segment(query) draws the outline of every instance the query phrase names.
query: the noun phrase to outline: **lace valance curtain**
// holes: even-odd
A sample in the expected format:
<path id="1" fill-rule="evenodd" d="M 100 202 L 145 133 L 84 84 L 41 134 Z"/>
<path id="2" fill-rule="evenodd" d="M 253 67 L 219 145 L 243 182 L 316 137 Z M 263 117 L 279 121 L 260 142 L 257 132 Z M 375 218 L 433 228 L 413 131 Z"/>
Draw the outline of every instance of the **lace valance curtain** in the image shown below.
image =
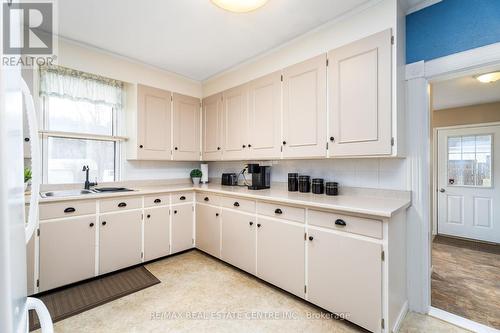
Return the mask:
<path id="1" fill-rule="evenodd" d="M 122 106 L 123 90 L 123 82 L 59 66 L 40 67 L 40 96 L 54 96 L 62 98 L 66 98 L 78 101 L 83 101 L 95 104 L 103 104 L 118 108 Z"/>

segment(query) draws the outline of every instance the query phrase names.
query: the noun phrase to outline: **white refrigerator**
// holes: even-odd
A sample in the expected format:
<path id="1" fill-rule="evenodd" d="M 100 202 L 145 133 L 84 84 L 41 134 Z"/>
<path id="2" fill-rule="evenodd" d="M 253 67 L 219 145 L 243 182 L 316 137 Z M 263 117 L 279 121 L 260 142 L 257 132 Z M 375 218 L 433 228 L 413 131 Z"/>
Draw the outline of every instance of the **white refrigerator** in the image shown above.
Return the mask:
<path id="1" fill-rule="evenodd" d="M 28 311 L 33 308 L 39 316 L 43 333 L 51 333 L 53 329 L 49 314 L 42 302 L 37 299 L 27 297 L 26 250 L 26 243 L 31 237 L 38 224 L 37 211 L 37 203 L 40 174 L 38 135 L 36 131 L 36 116 L 31 96 L 21 76 L 21 68 L 14 66 L 4 66 L 3 61 L 0 70 L 0 333 L 23 333 L 28 332 Z M 33 159 L 34 182 L 33 195 L 31 201 L 29 223 L 25 223 L 24 183 L 23 172 L 24 168 L 23 149 L 23 102 L 29 111 L 28 117 L 31 121 L 30 129 L 35 155 Z M 21 27 L 19 30 L 10 29 L 11 40 L 20 38 Z M 1 56 L 4 56 L 2 39 L 5 27 L 0 23 L 0 44 L 2 48 Z M 3 17 L 4 6 L 0 6 L 0 17 Z"/>

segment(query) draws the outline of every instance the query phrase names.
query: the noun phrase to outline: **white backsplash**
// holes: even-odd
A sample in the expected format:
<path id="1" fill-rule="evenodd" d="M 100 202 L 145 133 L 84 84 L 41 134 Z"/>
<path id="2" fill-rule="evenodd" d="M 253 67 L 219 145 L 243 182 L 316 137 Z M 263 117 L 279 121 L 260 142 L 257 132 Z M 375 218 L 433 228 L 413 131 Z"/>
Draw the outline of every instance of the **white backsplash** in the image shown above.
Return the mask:
<path id="1" fill-rule="evenodd" d="M 407 164 L 405 159 L 374 158 L 372 159 L 346 159 L 324 160 L 289 160 L 273 161 L 271 172 L 271 182 L 286 182 L 288 172 L 297 172 L 300 174 L 309 175 L 313 178 L 323 178 L 327 181 L 336 181 L 341 186 L 372 188 L 382 189 L 403 190 L 407 190 Z M 238 172 L 242 170 L 244 166 L 245 162 L 209 162 L 209 177 L 214 178 L 220 178 L 223 172 Z M 271 162 L 263 162 L 267 165 Z"/>
<path id="2" fill-rule="evenodd" d="M 127 181 L 131 180 L 172 179 L 180 179 L 189 178 L 190 171 L 195 168 L 200 168 L 200 162 L 188 162 L 166 161 L 134 161 L 124 160 L 122 167 L 121 176 L 122 174 L 121 180 Z"/>

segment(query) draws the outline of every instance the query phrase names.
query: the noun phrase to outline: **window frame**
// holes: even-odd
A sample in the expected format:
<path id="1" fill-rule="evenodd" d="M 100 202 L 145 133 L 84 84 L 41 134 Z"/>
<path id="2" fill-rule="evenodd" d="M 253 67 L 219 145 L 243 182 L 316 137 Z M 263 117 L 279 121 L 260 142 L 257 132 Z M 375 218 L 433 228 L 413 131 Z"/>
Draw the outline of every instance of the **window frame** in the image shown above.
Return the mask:
<path id="1" fill-rule="evenodd" d="M 121 130 L 120 123 L 122 118 L 123 108 L 118 109 L 114 107 L 112 109 L 112 135 L 104 135 L 83 133 L 59 131 L 49 131 L 49 119 L 48 115 L 49 109 L 49 103 L 48 98 L 44 96 L 40 96 L 41 112 L 41 125 L 42 130 L 39 131 L 41 138 L 42 171 L 42 183 L 48 184 L 48 142 L 50 137 L 58 138 L 77 139 L 101 141 L 109 141 L 114 142 L 115 146 L 114 153 L 114 181 L 119 181 L 121 178 L 122 151 L 123 147 L 122 143 L 128 138 L 118 135 Z"/>

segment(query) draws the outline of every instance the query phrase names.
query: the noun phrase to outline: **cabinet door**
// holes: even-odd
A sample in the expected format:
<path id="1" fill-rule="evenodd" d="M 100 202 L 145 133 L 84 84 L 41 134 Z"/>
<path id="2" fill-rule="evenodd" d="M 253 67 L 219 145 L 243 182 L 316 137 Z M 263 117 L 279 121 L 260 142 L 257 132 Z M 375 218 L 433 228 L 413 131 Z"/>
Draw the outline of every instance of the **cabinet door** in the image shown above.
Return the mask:
<path id="1" fill-rule="evenodd" d="M 170 254 L 170 222 L 169 207 L 159 207 L 157 208 L 144 209 L 144 257 L 145 261 L 155 259 Z"/>
<path id="2" fill-rule="evenodd" d="M 175 93 L 174 92 L 173 97 L 173 160 L 192 160 L 196 161 L 200 160 L 200 99 Z"/>
<path id="3" fill-rule="evenodd" d="M 249 155 L 247 146 L 248 142 L 247 134 L 248 132 L 248 92 L 247 85 L 243 85 L 228 90 L 223 93 L 224 115 L 223 129 L 224 129 L 224 150 L 223 155 L 225 160 L 235 160 L 244 158 Z"/>
<path id="4" fill-rule="evenodd" d="M 96 216 L 88 216 L 86 217 L 67 218 L 51 222 L 44 222 L 40 223 L 39 255 L 39 265 L 40 292 L 48 290 L 92 277 L 95 275 L 95 262 Z"/>
<path id="5" fill-rule="evenodd" d="M 247 146 L 250 150 L 250 158 L 280 158 L 281 148 L 281 72 L 276 72 L 253 81 L 249 83 L 249 122 L 248 141 Z"/>
<path id="6" fill-rule="evenodd" d="M 239 268 L 252 274 L 256 274 L 256 222 L 254 216 L 224 209 L 222 215 L 222 240 L 221 259 Z"/>
<path id="7" fill-rule="evenodd" d="M 171 119 L 172 115 L 171 100 L 171 92 L 141 85 L 138 85 L 137 93 L 138 95 L 138 122 L 137 126 L 138 136 L 138 159 L 163 160 L 171 160 Z"/>
<path id="8" fill-rule="evenodd" d="M 202 148 L 203 160 L 218 160 L 222 159 L 222 142 L 223 120 L 222 94 L 217 94 L 203 99 L 202 106 Z"/>
<path id="9" fill-rule="evenodd" d="M 392 122 L 391 105 L 392 101 L 391 74 L 391 48 L 391 29 L 385 31 L 336 49 L 329 52 L 330 134 L 330 156 L 371 155 L 384 155 L 391 154 Z"/>
<path id="10" fill-rule="evenodd" d="M 290 158 L 321 157 L 326 157 L 326 151 L 327 107 L 326 100 L 327 86 L 326 77 L 326 54 L 283 69 L 283 158 Z"/>
<path id="11" fill-rule="evenodd" d="M 257 276 L 283 289 L 300 297 L 304 297 L 305 277 L 305 251 L 304 236 L 305 230 L 304 226 L 300 226 L 266 218 L 258 217 L 257 226 Z"/>
<path id="12" fill-rule="evenodd" d="M 308 300 L 332 312 L 349 314 L 349 320 L 373 332 L 379 332 L 382 315 L 382 278 L 381 245 L 376 243 L 357 239 L 324 231 L 309 230 L 307 235 L 313 239 L 308 241 Z"/>
<path id="13" fill-rule="evenodd" d="M 193 247 L 193 227 L 194 223 L 193 204 L 185 204 L 185 205 L 172 206 L 172 253 L 174 253 L 189 249 Z"/>
<path id="14" fill-rule="evenodd" d="M 216 207 L 201 205 L 196 205 L 196 247 L 203 251 L 208 253 L 216 257 L 220 257 L 220 209 Z"/>
<path id="15" fill-rule="evenodd" d="M 99 235 L 99 274 L 111 272 L 119 269 L 137 264 L 141 262 L 141 250 L 142 244 L 141 211 L 128 211 L 124 212 L 105 214 L 100 216 Z"/>

